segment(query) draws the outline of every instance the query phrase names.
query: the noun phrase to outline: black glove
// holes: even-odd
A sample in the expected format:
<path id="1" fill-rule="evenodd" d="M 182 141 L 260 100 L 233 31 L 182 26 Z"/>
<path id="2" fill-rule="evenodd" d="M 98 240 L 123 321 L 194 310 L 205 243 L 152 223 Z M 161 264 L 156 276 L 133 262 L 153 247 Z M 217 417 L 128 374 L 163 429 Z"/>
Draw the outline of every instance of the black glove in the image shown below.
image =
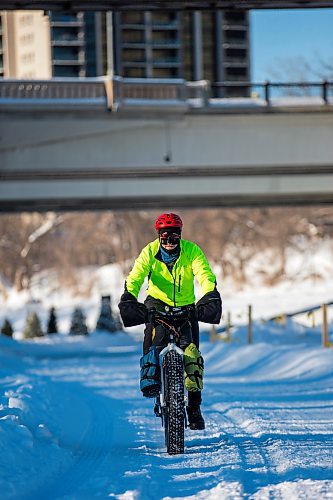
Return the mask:
<path id="1" fill-rule="evenodd" d="M 129 301 L 137 302 L 137 301 L 136 297 L 126 290 L 125 291 L 122 295 L 120 299 L 120 302 L 124 302 Z"/>
<path id="2" fill-rule="evenodd" d="M 197 302 L 196 307 L 198 315 L 198 321 L 214 324 L 219 324 L 221 319 L 222 311 L 222 302 L 221 297 L 219 292 L 216 289 L 207 293 Z"/>
<path id="3" fill-rule="evenodd" d="M 146 323 L 148 319 L 148 311 L 145 305 L 137 301 L 137 300 L 131 293 L 126 290 L 122 295 L 119 302 L 118 306 L 123 323 L 125 327 L 134 326 Z"/>

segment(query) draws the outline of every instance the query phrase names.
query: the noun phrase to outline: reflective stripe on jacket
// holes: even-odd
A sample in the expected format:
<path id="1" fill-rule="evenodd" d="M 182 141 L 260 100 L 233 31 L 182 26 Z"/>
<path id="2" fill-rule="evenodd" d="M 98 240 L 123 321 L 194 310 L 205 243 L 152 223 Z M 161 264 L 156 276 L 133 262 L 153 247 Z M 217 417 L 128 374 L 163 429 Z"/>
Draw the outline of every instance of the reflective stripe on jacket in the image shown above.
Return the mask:
<path id="1" fill-rule="evenodd" d="M 148 283 L 147 294 L 172 306 L 179 306 L 192 304 L 195 302 L 194 285 L 194 277 L 197 279 L 201 287 L 203 295 L 215 289 L 216 278 L 211 269 L 202 250 L 195 243 L 181 239 L 180 242 L 181 250 L 178 258 L 170 272 L 166 264 L 157 258 L 161 242 L 157 239 L 145 247 L 135 261 L 134 265 L 126 280 L 126 289 L 137 298 L 140 290 L 145 278 L 148 276 Z"/>

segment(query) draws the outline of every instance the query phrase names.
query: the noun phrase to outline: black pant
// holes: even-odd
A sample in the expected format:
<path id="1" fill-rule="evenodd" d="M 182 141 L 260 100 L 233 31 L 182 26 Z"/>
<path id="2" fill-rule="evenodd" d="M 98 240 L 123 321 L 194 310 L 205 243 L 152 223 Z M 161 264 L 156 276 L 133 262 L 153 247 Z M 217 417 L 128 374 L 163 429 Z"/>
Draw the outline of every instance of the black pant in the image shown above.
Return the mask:
<path id="1" fill-rule="evenodd" d="M 143 351 L 144 354 L 148 353 L 151 346 L 155 346 L 158 353 L 168 344 L 168 336 L 166 328 L 160 324 L 155 326 L 150 323 L 146 323 L 144 332 Z M 188 345 L 193 342 L 199 350 L 199 324 L 193 313 L 187 320 L 181 319 L 177 325 L 180 329 L 181 335 L 179 344 L 182 350 L 185 350 Z M 148 296 L 145 301 L 145 304 L 148 309 L 154 308 L 158 310 L 164 310 L 166 304 L 159 300 Z M 202 400 L 201 395 L 201 391 L 189 392 L 188 395 L 189 406 L 195 406 L 200 405 Z"/>

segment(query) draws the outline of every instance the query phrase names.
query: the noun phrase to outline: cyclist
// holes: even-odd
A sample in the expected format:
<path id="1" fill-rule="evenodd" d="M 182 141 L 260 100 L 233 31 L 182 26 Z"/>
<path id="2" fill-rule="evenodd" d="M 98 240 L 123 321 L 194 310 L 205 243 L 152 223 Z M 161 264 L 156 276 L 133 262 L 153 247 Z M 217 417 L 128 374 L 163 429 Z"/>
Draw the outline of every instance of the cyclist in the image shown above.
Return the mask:
<path id="1" fill-rule="evenodd" d="M 158 326 L 154 328 L 147 313 L 151 309 L 161 310 L 170 307 L 186 307 L 190 312 L 188 327 L 182 330 L 181 347 L 186 348 L 192 341 L 199 350 L 199 328 L 198 321 L 219 324 L 222 311 L 222 304 L 220 295 L 216 287 L 216 278 L 211 269 L 202 250 L 195 243 L 182 239 L 181 235 L 183 227 L 183 223 L 179 215 L 172 213 L 164 213 L 158 217 L 155 223 L 158 238 L 143 248 L 125 282 L 125 290 L 120 301 L 119 308 L 125 326 L 131 326 L 142 323 L 146 323 L 143 345 L 143 353 L 147 353 L 153 344 L 159 352 L 166 344 L 164 326 Z M 194 392 L 189 392 L 187 412 L 190 429 L 201 430 L 205 428 L 205 424 L 200 407 L 202 401 L 201 390 Z M 138 294 L 146 277 L 148 277 L 147 296 L 143 304 L 137 301 Z M 195 307 L 194 277 L 199 282 L 203 295 Z"/>

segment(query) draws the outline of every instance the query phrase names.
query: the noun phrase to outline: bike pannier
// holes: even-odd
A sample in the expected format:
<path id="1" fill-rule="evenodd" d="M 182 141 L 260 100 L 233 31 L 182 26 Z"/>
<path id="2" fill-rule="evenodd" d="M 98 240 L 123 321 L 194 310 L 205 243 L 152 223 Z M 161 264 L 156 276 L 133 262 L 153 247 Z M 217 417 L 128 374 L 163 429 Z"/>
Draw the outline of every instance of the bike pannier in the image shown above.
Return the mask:
<path id="1" fill-rule="evenodd" d="M 140 389 L 145 397 L 151 398 L 155 397 L 159 394 L 161 386 L 160 378 L 160 374 L 159 357 L 155 347 L 153 345 L 147 354 L 140 358 Z"/>
<path id="2" fill-rule="evenodd" d="M 197 348 L 193 342 L 185 349 L 184 354 L 185 380 L 185 386 L 188 392 L 195 392 L 203 390 L 203 383 L 204 361 L 199 350 Z"/>

